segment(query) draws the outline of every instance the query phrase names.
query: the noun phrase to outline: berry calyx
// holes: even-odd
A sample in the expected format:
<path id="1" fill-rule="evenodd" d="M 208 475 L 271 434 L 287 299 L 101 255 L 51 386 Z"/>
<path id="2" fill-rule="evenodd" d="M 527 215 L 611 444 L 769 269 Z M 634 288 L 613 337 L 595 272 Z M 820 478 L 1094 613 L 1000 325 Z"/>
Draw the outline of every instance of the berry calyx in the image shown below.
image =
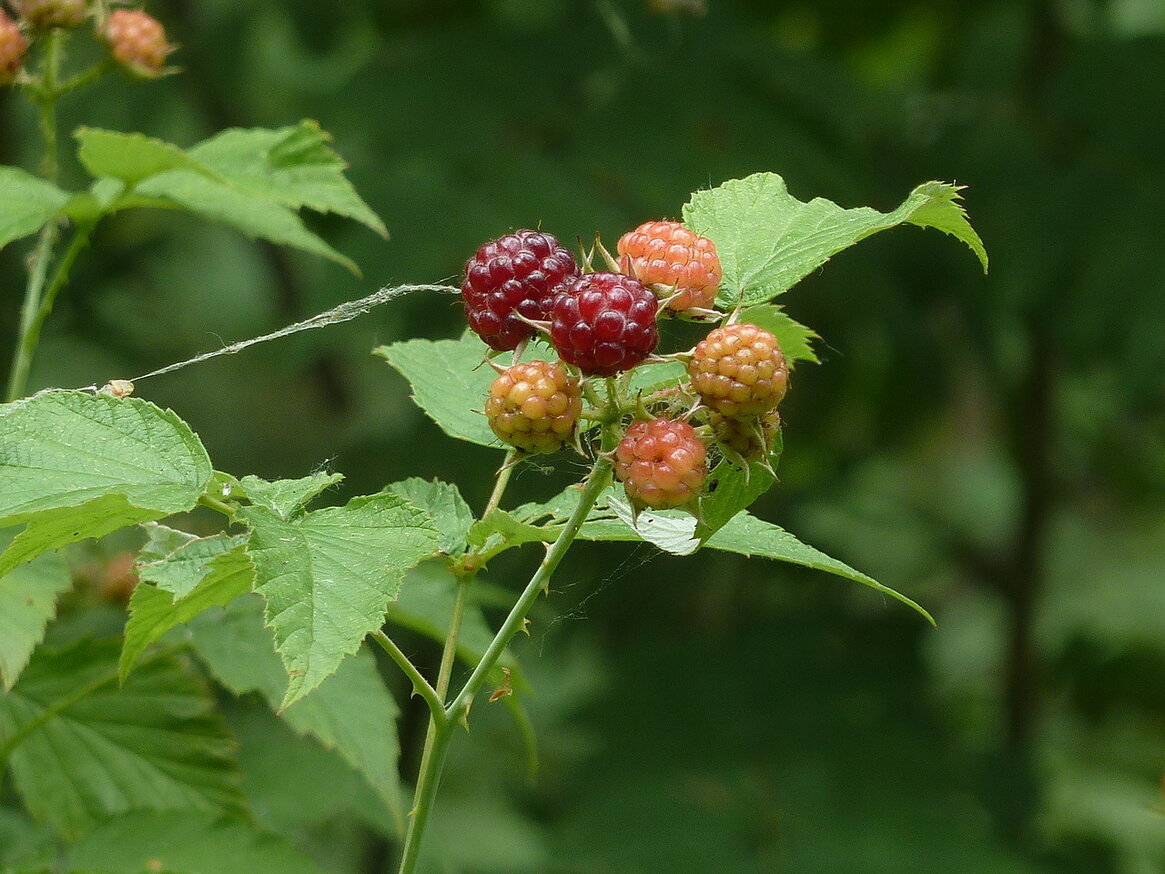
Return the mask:
<path id="1" fill-rule="evenodd" d="M 637 508 L 649 507 L 655 509 L 675 508 L 690 504 L 698 497 L 707 475 L 706 450 L 691 425 L 682 421 L 660 418 L 632 424 L 615 450 L 614 472 L 617 479 L 623 483 L 629 500 Z"/>
<path id="2" fill-rule="evenodd" d="M 112 12 L 105 23 L 104 36 L 116 61 L 132 74 L 146 78 L 155 78 L 163 74 L 166 58 L 176 48 L 167 42 L 164 27 L 158 20 L 141 10 L 121 9 Z"/>
<path id="3" fill-rule="evenodd" d="M 7 85 L 14 81 L 23 64 L 28 47 L 28 43 L 16 22 L 0 8 L 0 86 Z"/>
<path id="4" fill-rule="evenodd" d="M 623 235 L 616 244 L 621 269 L 649 286 L 659 298 L 667 300 L 667 308 L 673 311 L 682 311 L 694 308 L 711 308 L 723 273 L 715 246 L 711 240 L 696 234 L 676 221 L 650 221 Z"/>
<path id="5" fill-rule="evenodd" d="M 655 296 L 638 280 L 620 273 L 596 272 L 579 277 L 564 287 L 553 299 L 550 309 L 550 334 L 553 345 L 563 360 L 580 368 L 584 373 L 607 376 L 630 369 L 641 362 L 655 350 L 659 339 L 656 321 L 657 302 Z"/>
<path id="6" fill-rule="evenodd" d="M 542 361 L 515 364 L 503 371 L 492 383 L 485 411 L 491 429 L 503 441 L 530 454 L 554 452 L 571 441 L 582 407 L 579 380 L 569 375 L 560 364 Z"/>
<path id="7" fill-rule="evenodd" d="M 778 410 L 774 408 L 761 416 L 741 419 L 726 416 L 714 410 L 709 410 L 707 414 L 708 423 L 712 430 L 714 441 L 718 443 L 733 462 L 743 466 L 751 462 L 767 463 L 768 455 L 772 451 L 781 426 L 781 418 Z"/>
<path id="8" fill-rule="evenodd" d="M 30 26 L 35 29 L 64 28 L 76 27 L 82 23 L 88 15 L 87 0 L 10 0 L 10 4 L 16 13 Z"/>
<path id="9" fill-rule="evenodd" d="M 776 407 L 786 393 L 788 381 L 788 368 L 773 334 L 755 325 L 740 323 L 714 329 L 695 348 L 688 369 L 692 385 L 706 406 L 726 416 L 740 419 L 761 415 Z"/>
<path id="10" fill-rule="evenodd" d="M 500 351 L 512 350 L 523 340 L 533 335 L 535 328 L 518 316 L 537 321 L 546 319 L 549 302 L 563 284 L 577 277 L 580 271 L 574 256 L 552 235 L 532 230 L 520 230 L 483 245 L 465 265 L 465 277 L 461 287 L 466 316 L 472 330 L 493 349 Z"/>

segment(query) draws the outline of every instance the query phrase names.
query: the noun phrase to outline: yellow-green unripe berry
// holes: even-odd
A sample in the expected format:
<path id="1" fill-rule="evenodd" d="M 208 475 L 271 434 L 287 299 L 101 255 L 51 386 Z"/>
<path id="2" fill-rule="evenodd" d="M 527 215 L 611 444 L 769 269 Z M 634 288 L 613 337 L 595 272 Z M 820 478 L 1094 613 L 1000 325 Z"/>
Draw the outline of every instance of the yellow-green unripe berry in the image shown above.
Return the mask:
<path id="1" fill-rule="evenodd" d="M 503 441 L 530 454 L 554 452 L 572 440 L 582 406 L 579 380 L 569 375 L 561 364 L 542 361 L 532 361 L 511 366 L 501 373 L 491 386 L 485 412 L 492 430 Z"/>

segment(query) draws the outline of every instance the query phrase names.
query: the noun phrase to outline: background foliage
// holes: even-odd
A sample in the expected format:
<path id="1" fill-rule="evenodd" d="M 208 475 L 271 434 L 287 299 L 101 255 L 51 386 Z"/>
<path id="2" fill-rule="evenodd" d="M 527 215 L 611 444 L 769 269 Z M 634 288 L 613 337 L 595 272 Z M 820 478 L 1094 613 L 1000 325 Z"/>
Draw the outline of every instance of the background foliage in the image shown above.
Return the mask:
<path id="1" fill-rule="evenodd" d="M 385 220 L 392 240 L 336 218 L 312 226 L 365 273 L 257 243 L 189 217 L 127 212 L 103 224 L 49 323 L 30 387 L 78 386 L 131 375 L 279 326 L 387 284 L 451 279 L 477 244 L 515 227 L 538 225 L 566 239 L 599 231 L 609 241 L 649 217 L 676 216 L 691 191 L 763 169 L 782 173 L 794 195 L 891 210 L 920 178 L 968 183 L 967 206 L 992 256 L 991 276 L 936 233 L 890 232 L 838 257 L 784 298 L 791 316 L 821 332 L 823 366 L 801 364 L 786 403 L 782 483 L 754 510 L 919 601 L 937 617 L 937 631 L 896 603 L 831 578 L 718 553 L 673 559 L 642 547 L 580 544 L 562 570 L 521 655 L 542 760 L 536 781 L 524 781 L 524 746 L 504 714 L 486 716 L 455 749 L 430 843 L 432 871 L 1156 872 L 1165 862 L 1161 777 L 1165 769 L 1165 380 L 1165 268 L 1157 254 L 1165 225 L 1158 198 L 1165 180 L 1165 14 L 1156 0 L 709 3 L 706 17 L 685 18 L 678 2 L 529 0 L 317 3 L 304 0 L 154 0 L 148 9 L 168 24 L 184 74 L 135 88 L 108 79 L 63 117 L 108 130 L 138 130 L 188 147 L 228 125 L 282 127 L 309 117 L 333 134 L 355 187 Z M 409 402 L 404 381 L 368 352 L 379 343 L 460 333 L 459 309 L 445 299 L 415 295 L 345 326 L 309 333 L 142 383 L 138 393 L 182 413 L 223 469 L 278 479 L 336 468 L 348 478 L 327 494 L 334 504 L 408 476 L 456 478 L 475 507 L 484 503 L 499 454 L 446 440 Z M 273 723 L 253 693 L 227 703 L 228 725 L 207 723 L 207 738 L 237 737 L 243 789 L 265 826 L 308 849 L 327 872 L 381 872 L 393 818 L 311 739 Z M 99 599 L 129 541 L 70 556 L 79 587 L 53 633 L 61 643 L 120 623 L 120 607 Z M 0 109 L 0 164 L 34 164 L 35 120 L 8 95 Z M 0 251 L 0 338 L 15 336 L 23 252 L 19 244 Z M 554 493 L 573 473 L 526 467 L 512 488 L 529 501 Z M 403 765 L 411 774 L 425 714 L 401 689 Z M 114 823 L 88 843 L 94 868 L 124 842 Z M 20 847 L 19 818 L 0 810 L 0 847 Z M 504 556 L 490 579 L 503 587 L 524 558 Z M 59 657 L 90 664 L 111 654 L 74 648 Z M 181 846 L 181 824 L 156 816 Z M 80 184 L 82 167 L 65 165 L 65 182 Z"/>

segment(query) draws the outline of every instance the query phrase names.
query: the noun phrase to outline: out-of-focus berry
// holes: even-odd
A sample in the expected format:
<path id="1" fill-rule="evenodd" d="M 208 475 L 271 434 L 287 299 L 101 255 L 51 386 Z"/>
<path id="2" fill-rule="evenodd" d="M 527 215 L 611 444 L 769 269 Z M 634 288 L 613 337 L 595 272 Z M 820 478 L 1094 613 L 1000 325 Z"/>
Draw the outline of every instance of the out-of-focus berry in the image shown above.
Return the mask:
<path id="1" fill-rule="evenodd" d="M 104 36 L 116 61 L 133 74 L 146 78 L 153 78 L 162 74 L 167 57 L 176 48 L 168 43 L 163 25 L 155 18 L 141 10 L 127 9 L 117 9 L 110 14 L 104 27 Z"/>

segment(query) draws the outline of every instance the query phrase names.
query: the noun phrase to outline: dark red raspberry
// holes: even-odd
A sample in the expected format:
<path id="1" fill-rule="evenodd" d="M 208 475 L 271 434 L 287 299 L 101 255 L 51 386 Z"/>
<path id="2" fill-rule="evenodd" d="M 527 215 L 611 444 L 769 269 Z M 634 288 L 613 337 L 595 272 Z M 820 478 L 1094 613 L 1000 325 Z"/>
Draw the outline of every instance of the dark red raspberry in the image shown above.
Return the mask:
<path id="1" fill-rule="evenodd" d="M 773 334 L 755 325 L 740 322 L 712 330 L 695 348 L 688 370 L 693 388 L 700 394 L 705 405 L 728 417 L 743 418 L 761 415 L 777 406 L 787 391 L 788 372 L 786 362 Z"/>
<path id="2" fill-rule="evenodd" d="M 492 348 L 499 351 L 511 350 L 534 333 L 534 328 L 520 319 L 517 314 L 536 321 L 545 319 L 550 301 L 563 284 L 579 276 L 579 267 L 572 254 L 552 235 L 531 230 L 519 230 L 482 246 L 466 264 L 462 292 L 466 316 L 473 331 Z"/>
<path id="3" fill-rule="evenodd" d="M 132 73 L 145 78 L 153 78 L 162 74 L 166 58 L 176 48 L 167 42 L 164 28 L 159 21 L 143 11 L 134 9 L 118 9 L 110 14 L 105 25 L 104 36 L 110 47 L 115 60 Z"/>
<path id="4" fill-rule="evenodd" d="M 647 422 L 637 422 L 631 425 L 615 451 L 615 477 L 623 483 L 630 501 L 637 508 L 648 507 L 658 509 L 679 507 L 692 503 L 699 494 L 707 474 L 705 445 L 695 436 L 694 429 L 688 423 L 660 418 Z"/>
<path id="5" fill-rule="evenodd" d="M 45 29 L 56 27 L 76 27 L 84 21 L 88 13 L 87 0 L 10 0 L 10 4 L 20 17 L 34 28 Z"/>
<path id="6" fill-rule="evenodd" d="M 492 430 L 502 440 L 531 454 L 553 452 L 570 442 L 582 408 L 579 381 L 568 375 L 562 364 L 536 360 L 514 365 L 502 372 L 492 384 L 485 412 Z"/>
<path id="7" fill-rule="evenodd" d="M 660 299 L 668 299 L 667 307 L 674 312 L 694 308 L 710 308 L 714 303 L 722 272 L 715 246 L 710 239 L 697 235 L 676 221 L 650 221 L 623 235 L 618 241 L 617 248 L 621 269 L 648 285 Z"/>
<path id="8" fill-rule="evenodd" d="M 4 11 L 0 8 L 0 86 L 6 85 L 12 82 L 23 65 L 28 44 L 19 27 Z"/>
<path id="9" fill-rule="evenodd" d="M 608 376 L 634 367 L 654 351 L 658 342 L 658 332 L 656 320 L 657 302 L 655 296 L 638 280 L 620 273 L 596 272 L 579 277 L 560 291 L 551 304 L 551 341 L 563 360 L 580 368 L 584 373 Z"/>

